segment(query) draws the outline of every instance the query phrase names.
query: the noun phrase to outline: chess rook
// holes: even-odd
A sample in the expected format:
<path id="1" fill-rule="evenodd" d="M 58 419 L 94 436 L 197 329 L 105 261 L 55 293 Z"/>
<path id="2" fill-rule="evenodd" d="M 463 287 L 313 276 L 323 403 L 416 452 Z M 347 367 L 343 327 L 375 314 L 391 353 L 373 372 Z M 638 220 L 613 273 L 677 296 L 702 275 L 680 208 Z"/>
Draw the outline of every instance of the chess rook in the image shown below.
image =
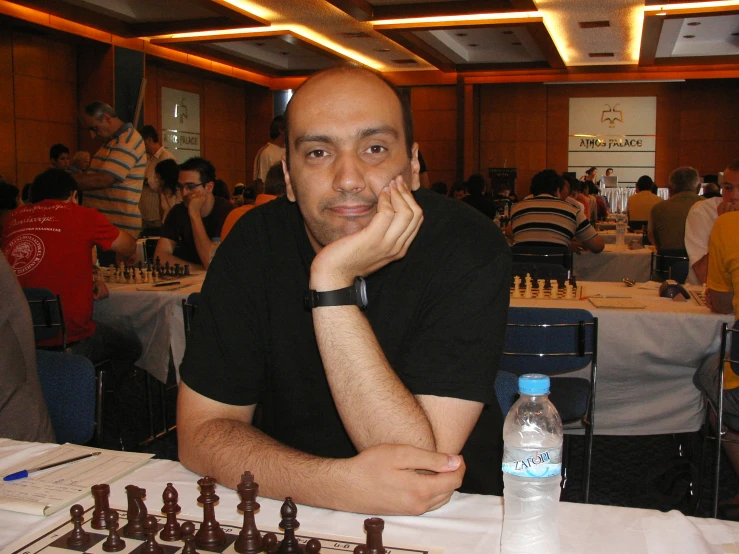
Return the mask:
<path id="1" fill-rule="evenodd" d="M 91 492 L 94 498 L 95 504 L 94 510 L 91 519 L 91 525 L 93 529 L 102 530 L 106 529 L 106 516 L 109 509 L 109 500 L 110 488 L 108 484 L 96 484 L 91 487 Z"/>

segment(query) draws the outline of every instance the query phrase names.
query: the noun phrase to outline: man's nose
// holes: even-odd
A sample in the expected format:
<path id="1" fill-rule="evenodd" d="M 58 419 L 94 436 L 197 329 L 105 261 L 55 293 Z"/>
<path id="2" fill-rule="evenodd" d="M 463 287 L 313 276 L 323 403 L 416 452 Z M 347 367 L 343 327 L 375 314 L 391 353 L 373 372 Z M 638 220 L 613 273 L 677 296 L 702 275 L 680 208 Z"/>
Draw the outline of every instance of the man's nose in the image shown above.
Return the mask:
<path id="1" fill-rule="evenodd" d="M 334 189 L 338 191 L 357 193 L 362 191 L 365 187 L 364 173 L 361 170 L 361 160 L 357 159 L 356 155 L 351 154 L 347 154 L 339 157 L 336 163 L 336 171 L 334 177 Z"/>

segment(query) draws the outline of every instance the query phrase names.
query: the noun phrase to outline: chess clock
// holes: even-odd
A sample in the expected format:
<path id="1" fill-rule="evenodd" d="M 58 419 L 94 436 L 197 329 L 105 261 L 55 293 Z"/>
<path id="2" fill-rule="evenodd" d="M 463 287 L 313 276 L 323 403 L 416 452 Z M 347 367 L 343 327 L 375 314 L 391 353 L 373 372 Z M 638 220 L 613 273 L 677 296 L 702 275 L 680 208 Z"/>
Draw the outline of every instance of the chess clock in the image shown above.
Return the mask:
<path id="1" fill-rule="evenodd" d="M 365 280 L 361 277 L 356 277 L 352 286 L 330 291 L 323 291 L 309 290 L 305 292 L 304 299 L 304 304 L 307 310 L 318 307 L 352 305 L 356 305 L 362 309 L 366 308 L 368 304 L 368 300 Z"/>

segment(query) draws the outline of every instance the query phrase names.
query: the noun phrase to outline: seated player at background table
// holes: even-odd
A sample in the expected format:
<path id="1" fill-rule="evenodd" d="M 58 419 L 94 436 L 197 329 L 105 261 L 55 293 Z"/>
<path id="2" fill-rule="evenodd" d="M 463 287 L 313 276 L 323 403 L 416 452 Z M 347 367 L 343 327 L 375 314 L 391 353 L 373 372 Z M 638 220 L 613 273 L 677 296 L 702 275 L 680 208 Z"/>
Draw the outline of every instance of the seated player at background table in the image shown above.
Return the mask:
<path id="1" fill-rule="evenodd" d="M 507 231 L 517 245 L 524 243 L 533 246 L 547 246 L 560 245 L 571 247 L 574 240 L 585 249 L 595 253 L 602 252 L 605 243 L 579 208 L 560 198 L 562 188 L 566 186 L 564 179 L 554 170 L 548 169 L 537 173 L 532 179 L 531 190 L 533 197 L 525 199 L 514 206 L 511 211 L 511 219 Z"/>
<path id="2" fill-rule="evenodd" d="M 246 204 L 236 208 L 228 214 L 223 226 L 221 235 L 221 239 L 225 240 L 235 224 L 242 216 L 254 208 L 280 197 L 284 196 L 286 192 L 286 185 L 282 163 L 274 165 L 268 172 L 264 186 L 264 193 L 258 195 L 253 204 Z"/>
<path id="3" fill-rule="evenodd" d="M 729 165 L 724 172 L 724 181 L 721 188 L 721 196 L 708 198 L 702 202 L 697 202 L 691 207 L 686 220 L 685 233 L 685 248 L 688 254 L 692 271 L 688 277 L 691 284 L 701 284 L 706 283 L 708 268 L 708 247 L 711 231 L 716 220 L 722 214 L 739 209 L 739 160 Z"/>
<path id="4" fill-rule="evenodd" d="M 346 511 L 381 514 L 419 514 L 446 504 L 454 490 L 501 494 L 502 418 L 494 390 L 507 313 L 511 264 L 509 249 L 499 229 L 477 211 L 419 187 L 419 166 L 410 109 L 395 88 L 374 72 L 344 66 L 315 74 L 296 91 L 287 109 L 286 196 L 246 213 L 221 246 L 207 275 L 183 364 L 177 408 L 179 455 L 183 465 L 233 488 L 246 468 L 259 477 L 260 493 L 273 498 L 292 496 L 296 502 Z M 254 427 L 255 405 L 261 404 L 261 423 Z"/>
<path id="5" fill-rule="evenodd" d="M 484 177 L 479 174 L 472 174 L 466 183 L 468 194 L 460 199 L 465 203 L 476 209 L 491 219 L 494 219 L 497 213 L 496 207 L 491 197 L 483 195 L 486 186 Z"/>
<path id="6" fill-rule="evenodd" d="M 172 208 L 162 226 L 154 256 L 159 257 L 162 265 L 168 262 L 171 266 L 176 263 L 183 265 L 187 264 L 207 269 L 210 265 L 214 238 L 220 238 L 222 227 L 228 214 L 232 211 L 233 206 L 227 199 L 214 196 L 213 191 L 216 174 L 214 166 L 202 157 L 194 157 L 189 159 L 179 167 L 178 181 L 183 201 Z M 174 256 L 175 247 L 179 247 L 178 256 Z"/>
<path id="7" fill-rule="evenodd" d="M 157 164 L 155 168 L 155 173 L 160 185 L 160 202 L 161 222 L 165 221 L 167 216 L 174 205 L 178 204 L 182 202 L 182 196 L 179 187 L 178 177 L 179 173 L 179 166 L 175 159 L 165 159 Z"/>
<path id="8" fill-rule="evenodd" d="M 694 204 L 705 199 L 696 193 L 700 183 L 700 176 L 694 168 L 685 166 L 676 169 L 669 175 L 669 184 L 670 198 L 653 206 L 650 211 L 648 223 L 648 235 L 650 242 L 656 246 L 658 250 L 665 249 L 685 249 L 685 226 L 688 213 Z"/>
<path id="9" fill-rule="evenodd" d="M 635 230 L 641 230 L 647 224 L 652 207 L 657 203 L 662 202 L 662 198 L 651 192 L 654 184 L 652 178 L 647 175 L 643 175 L 637 181 L 635 185 L 635 193 L 628 198 L 627 207 L 627 215 L 630 227 Z"/>
<path id="10" fill-rule="evenodd" d="M 23 287 L 36 287 L 49 289 L 61 297 L 67 332 L 68 351 L 88 357 L 94 364 L 107 358 L 131 364 L 140 357 L 141 346 L 137 337 L 132 333 L 93 321 L 93 302 L 108 295 L 104 282 L 93 283 L 91 253 L 93 246 L 128 256 L 135 254 L 136 244 L 132 236 L 116 228 L 97 210 L 80 206 L 77 202 L 77 185 L 72 176 L 63 170 L 50 169 L 35 177 L 32 186 L 34 203 L 21 206 L 12 213 L 3 231 L 2 248 Z M 61 337 L 40 342 L 39 346 L 57 346 L 61 344 Z"/>

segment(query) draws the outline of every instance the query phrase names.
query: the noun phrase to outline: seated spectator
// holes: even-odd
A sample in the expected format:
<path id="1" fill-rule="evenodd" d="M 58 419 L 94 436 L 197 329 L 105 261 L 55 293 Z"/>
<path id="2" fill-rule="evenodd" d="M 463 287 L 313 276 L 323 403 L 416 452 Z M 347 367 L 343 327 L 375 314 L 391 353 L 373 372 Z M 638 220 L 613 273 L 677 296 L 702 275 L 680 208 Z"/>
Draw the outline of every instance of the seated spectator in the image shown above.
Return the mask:
<path id="1" fill-rule="evenodd" d="M 466 183 L 467 189 L 469 194 L 461 199 L 461 200 L 484 214 L 491 219 L 495 218 L 497 211 L 492 199 L 483 195 L 485 187 L 485 181 L 481 174 L 472 174 Z"/>
<path id="2" fill-rule="evenodd" d="M 563 185 L 559 197 L 579 209 L 584 213 L 586 213 L 584 205 L 579 201 L 576 198 L 578 191 L 581 187 L 575 177 L 566 172 L 561 175 L 563 180 Z"/>
<path id="3" fill-rule="evenodd" d="M 279 163 L 271 167 L 267 174 L 264 186 L 265 192 L 258 195 L 253 203 L 244 205 L 235 209 L 229 213 L 223 226 L 221 237 L 224 240 L 238 220 L 245 214 L 254 208 L 285 195 L 286 187 L 283 166 Z"/>
<path id="4" fill-rule="evenodd" d="M 714 198 L 722 196 L 721 188 L 715 183 L 707 183 L 703 190 L 703 197 L 706 199 Z"/>
<path id="5" fill-rule="evenodd" d="M 456 182 L 452 187 L 450 191 L 450 195 L 455 199 L 460 199 L 464 198 L 467 194 L 466 184 L 463 182 Z"/>
<path id="6" fill-rule="evenodd" d="M 574 190 L 573 198 L 583 206 L 583 213 L 586 219 L 591 220 L 591 204 L 587 185 L 582 181 L 578 181 L 575 183 L 571 183 L 571 186 Z"/>
<path id="7" fill-rule="evenodd" d="M 164 222 L 169 212 L 173 206 L 182 202 L 182 196 L 179 189 L 178 177 L 179 173 L 179 166 L 175 159 L 165 159 L 157 164 L 155 168 L 155 174 L 160 185 L 160 210 L 162 214 L 162 222 Z"/>
<path id="8" fill-rule="evenodd" d="M 89 152 L 81 150 L 73 155 L 69 168 L 66 170 L 71 173 L 82 173 L 86 172 L 89 168 L 91 159 Z"/>
<path id="9" fill-rule="evenodd" d="M 739 211 L 739 160 L 726 167 L 720 196 L 709 198 L 702 202 L 697 202 L 691 207 L 686 220 L 685 229 L 685 246 L 690 262 L 691 270 L 687 278 L 691 284 L 701 284 L 706 283 L 708 268 L 708 249 L 710 236 L 715 222 L 720 215 L 728 212 Z"/>
<path id="10" fill-rule="evenodd" d="M 97 210 L 80 206 L 77 202 L 77 184 L 70 174 L 62 170 L 50 169 L 35 177 L 33 184 L 34 203 L 22 206 L 12 213 L 3 232 L 2 248 L 23 287 L 36 287 L 49 289 L 61 297 L 67 332 L 68 351 L 87 357 L 94 363 L 107 359 L 124 362 L 129 365 L 140 357 L 141 347 L 137 337 L 132 333 L 93 321 L 93 301 L 107 297 L 108 291 L 103 281 L 93 282 L 91 256 L 93 246 L 127 256 L 135 254 L 136 243 L 132 236 L 116 228 Z M 39 342 L 39 346 L 60 346 L 62 338 Z"/>
<path id="11" fill-rule="evenodd" d="M 635 193 L 628 198 L 627 209 L 627 215 L 630 227 L 635 230 L 639 230 L 646 224 L 649 219 L 649 215 L 653 206 L 663 200 L 660 197 L 652 193 L 653 181 L 648 175 L 643 175 L 637 181 L 635 187 Z"/>
<path id="12" fill-rule="evenodd" d="M 515 244 L 526 243 L 533 246 L 556 245 L 571 246 L 574 238 L 585 248 L 596 253 L 603 250 L 604 242 L 580 209 L 559 198 L 565 180 L 553 170 L 548 169 L 536 174 L 532 179 L 531 190 L 533 197 L 520 202 L 512 208 L 509 229 Z"/>
<path id="13" fill-rule="evenodd" d="M 51 146 L 49 155 L 51 164 L 55 169 L 68 170 L 70 163 L 70 151 L 66 146 L 60 143 L 58 143 Z"/>
<path id="14" fill-rule="evenodd" d="M 214 197 L 213 190 L 216 178 L 215 168 L 210 162 L 200 157 L 194 157 L 189 159 L 179 167 L 178 183 L 184 201 L 172 208 L 162 226 L 154 256 L 160 258 L 161 263 L 192 265 L 207 269 L 210 263 L 214 246 L 212 239 L 216 238 L 220 239 L 223 223 L 233 207 L 229 201 L 221 197 Z M 178 256 L 175 256 L 175 247 L 179 247 Z"/>
<path id="15" fill-rule="evenodd" d="M 217 179 L 214 181 L 213 194 L 214 196 L 223 198 L 231 202 L 231 195 L 229 191 L 226 183 L 221 179 Z"/>
<path id="16" fill-rule="evenodd" d="M 698 173 L 693 167 L 682 167 L 674 170 L 669 177 L 670 198 L 666 201 L 655 204 L 650 211 L 648 226 L 649 241 L 659 249 L 685 249 L 685 225 L 688 213 L 694 203 L 705 200 L 696 192 L 701 181 Z"/>
<path id="17" fill-rule="evenodd" d="M 443 196 L 447 196 L 448 194 L 448 188 L 446 184 L 446 183 L 440 181 L 432 184 L 431 187 L 432 190 Z"/>
<path id="18" fill-rule="evenodd" d="M 6 182 L 0 177 L 0 235 L 1 237 L 5 221 L 10 214 L 18 205 L 19 189 L 15 186 Z"/>
<path id="19" fill-rule="evenodd" d="M 4 256 L 0 255 L 0 289 L 2 293 L 0 304 L 0 371 L 0 437 L 29 442 L 54 442 L 54 434 L 38 377 L 33 326 L 29 306 L 13 270 Z"/>
<path id="20" fill-rule="evenodd" d="M 513 203 L 517 203 L 519 201 L 518 198 L 517 194 L 514 192 L 510 192 L 508 196 L 509 200 Z"/>
<path id="21" fill-rule="evenodd" d="M 257 197 L 257 193 L 256 189 L 252 186 L 248 186 L 244 188 L 243 197 L 243 205 L 253 205 Z M 263 182 L 259 181 L 259 188 L 263 190 Z"/>

